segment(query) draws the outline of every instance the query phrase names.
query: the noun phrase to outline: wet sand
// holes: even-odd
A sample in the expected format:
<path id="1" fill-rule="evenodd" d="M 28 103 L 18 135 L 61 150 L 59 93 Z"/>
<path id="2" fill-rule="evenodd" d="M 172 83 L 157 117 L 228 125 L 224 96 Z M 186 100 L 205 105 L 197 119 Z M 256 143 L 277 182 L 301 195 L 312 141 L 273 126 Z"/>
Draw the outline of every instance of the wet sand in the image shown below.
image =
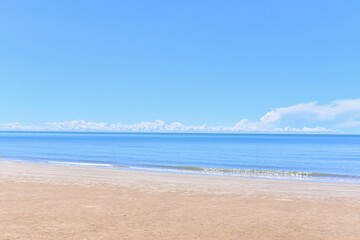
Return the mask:
<path id="1" fill-rule="evenodd" d="M 354 184 L 326 183 L 318 183 L 233 177 L 187 175 L 159 173 L 140 172 L 118 169 L 107 169 L 0 161 L 0 239 L 355 239 L 360 239 L 360 185 Z"/>

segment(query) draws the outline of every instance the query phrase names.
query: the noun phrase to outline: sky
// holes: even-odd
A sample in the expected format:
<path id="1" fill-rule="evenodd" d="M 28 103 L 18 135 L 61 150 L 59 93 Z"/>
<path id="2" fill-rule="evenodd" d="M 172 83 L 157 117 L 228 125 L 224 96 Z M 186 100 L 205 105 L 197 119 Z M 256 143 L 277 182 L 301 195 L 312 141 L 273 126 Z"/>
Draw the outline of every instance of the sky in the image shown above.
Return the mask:
<path id="1" fill-rule="evenodd" d="M 142 1 L 136 0 L 73 1 L 3 0 L 0 4 L 0 130 L 82 130 L 127 131 L 264 132 L 323 132 L 360 133 L 360 1 L 306 0 L 302 1 L 282 0 L 267 1 L 207 0 Z"/>

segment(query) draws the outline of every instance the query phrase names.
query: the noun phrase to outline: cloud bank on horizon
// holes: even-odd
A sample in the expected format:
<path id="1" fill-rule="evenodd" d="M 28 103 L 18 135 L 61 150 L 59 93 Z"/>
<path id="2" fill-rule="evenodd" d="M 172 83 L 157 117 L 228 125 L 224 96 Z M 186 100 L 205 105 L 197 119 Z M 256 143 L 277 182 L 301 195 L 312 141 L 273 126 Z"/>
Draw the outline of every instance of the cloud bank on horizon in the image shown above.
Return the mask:
<path id="1" fill-rule="evenodd" d="M 152 122 L 142 122 L 134 124 L 110 123 L 92 122 L 81 120 L 77 120 L 61 122 L 48 122 L 41 125 L 26 125 L 19 123 L 6 123 L 0 124 L 0 130 L 7 131 L 98 131 L 121 132 L 217 132 L 252 133 L 250 132 L 265 133 L 325 133 L 348 132 L 359 132 L 360 128 L 360 98 L 358 99 L 337 100 L 327 104 L 322 105 L 315 102 L 302 103 L 286 107 L 282 107 L 276 108 L 266 113 L 257 121 L 251 121 L 247 119 L 243 119 L 232 126 L 215 126 L 201 125 L 193 126 L 185 125 L 179 122 L 174 122 L 168 124 L 161 120 L 157 120 Z"/>

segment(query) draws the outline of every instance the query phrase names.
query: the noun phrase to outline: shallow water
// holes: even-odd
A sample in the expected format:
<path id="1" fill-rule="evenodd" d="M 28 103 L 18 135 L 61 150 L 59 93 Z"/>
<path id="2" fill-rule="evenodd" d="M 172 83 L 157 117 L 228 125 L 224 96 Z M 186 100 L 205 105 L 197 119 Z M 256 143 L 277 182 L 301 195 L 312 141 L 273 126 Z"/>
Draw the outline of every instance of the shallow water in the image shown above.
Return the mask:
<path id="1" fill-rule="evenodd" d="M 242 134 L 182 134 L 98 133 L 64 133 L 54 132 L 50 133 L 28 132 L 0 132 L 0 155 L 3 159 L 78 165 L 83 165 L 103 167 L 115 167 L 119 166 L 152 171 L 164 171 L 207 174 L 235 175 L 259 177 L 296 179 L 322 181 L 360 182 L 360 136 L 354 135 L 306 135 Z"/>

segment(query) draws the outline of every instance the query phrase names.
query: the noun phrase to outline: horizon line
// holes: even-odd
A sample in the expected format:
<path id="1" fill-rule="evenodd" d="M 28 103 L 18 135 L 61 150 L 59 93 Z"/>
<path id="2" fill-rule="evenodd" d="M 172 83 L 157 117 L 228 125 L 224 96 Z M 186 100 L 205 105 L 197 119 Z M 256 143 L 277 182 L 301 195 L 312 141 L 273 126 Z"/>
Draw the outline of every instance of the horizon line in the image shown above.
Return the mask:
<path id="1" fill-rule="evenodd" d="M 261 132 L 257 131 L 251 132 L 210 132 L 206 131 L 200 132 L 193 132 L 187 131 L 189 132 L 179 131 L 178 132 L 172 131 L 107 131 L 99 130 L 101 131 L 92 130 L 88 131 L 80 130 L 0 130 L 0 133 L 78 133 L 82 134 L 91 133 L 119 134 L 181 134 L 185 135 L 190 134 L 200 134 L 207 135 L 205 134 L 220 135 L 345 135 L 360 136 L 360 133 L 355 133 L 333 132 L 281 132 L 271 131 L 265 132 L 267 131 Z"/>

